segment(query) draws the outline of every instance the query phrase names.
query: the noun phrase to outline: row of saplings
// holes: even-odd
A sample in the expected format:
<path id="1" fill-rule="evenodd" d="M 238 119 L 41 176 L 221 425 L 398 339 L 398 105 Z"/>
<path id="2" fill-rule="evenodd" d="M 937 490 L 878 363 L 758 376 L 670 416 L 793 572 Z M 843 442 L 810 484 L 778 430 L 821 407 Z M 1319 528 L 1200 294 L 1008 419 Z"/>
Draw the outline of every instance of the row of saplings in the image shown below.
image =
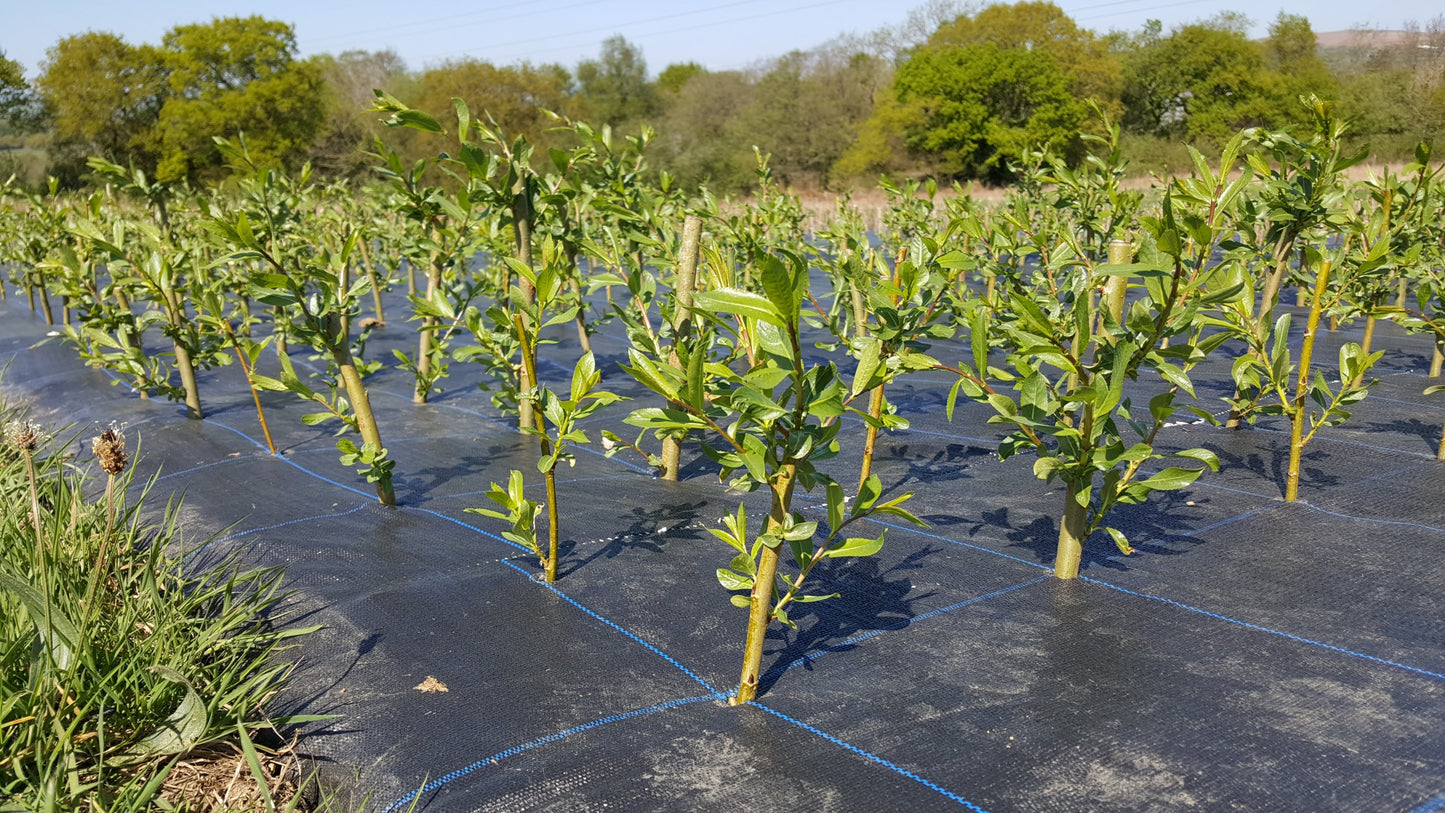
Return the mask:
<path id="1" fill-rule="evenodd" d="M 1234 362 L 1229 425 L 1281 415 L 1292 427 L 1285 499 L 1297 498 L 1301 452 L 1324 427 L 1339 424 L 1368 392 L 1374 320 L 1386 317 L 1436 337 L 1435 376 L 1445 335 L 1441 293 L 1441 184 L 1425 147 L 1402 173 L 1350 185 L 1342 173 L 1365 156 L 1342 152 L 1343 125 L 1314 100 L 1317 127 L 1310 137 L 1244 131 L 1226 145 L 1215 166 L 1196 153 L 1196 171 L 1161 188 L 1148 215 L 1141 194 L 1123 190 L 1115 126 L 1078 169 L 1042 149 L 1017 169 L 1023 182 L 1002 206 L 983 210 L 962 194 L 938 203 L 934 187 L 890 187 L 889 230 L 877 244 L 845 204 L 812 244 L 803 238 L 801 206 L 773 186 L 761 162 L 762 192 L 751 206 L 689 199 L 645 170 L 646 135 L 626 140 L 571 122 L 579 147 L 550 155 L 555 171 L 535 171 L 529 146 L 473 119 L 459 101 L 455 150 L 409 169 L 384 151 L 385 192 L 367 198 L 253 165 L 242 142 L 217 141 L 242 174 L 233 192 L 199 196 L 184 207 L 173 191 L 102 161 L 93 165 L 121 190 L 107 207 L 103 194 L 63 207 L 38 195 L 11 210 L 34 238 L 13 251 L 30 290 L 62 292 L 67 336 L 90 362 L 111 367 L 143 391 L 157 388 L 202 415 L 193 368 L 235 359 L 246 374 L 264 430 L 261 390 L 289 391 L 321 407 L 305 423 L 339 422 L 341 459 L 375 484 L 382 503 L 394 504 L 393 469 L 369 405 L 365 378 L 383 365 L 364 359 L 365 343 L 382 317 L 380 293 L 406 268 L 413 316 L 422 324 L 416 354 L 396 353 L 423 402 L 454 363 L 482 363 L 494 404 L 517 415 L 521 431 L 535 437 L 546 498 L 528 500 L 520 470 L 488 493 L 496 509 L 472 509 L 507 522 L 504 538 L 536 555 L 549 582 L 559 565 L 556 467 L 589 439 L 580 422 L 622 397 L 605 390 L 586 340 L 603 322 L 620 321 L 631 344 L 624 370 L 659 398 L 625 417 L 641 434 L 631 441 L 603 431 L 606 453 L 639 452 L 667 478 L 676 480 L 682 444 L 692 442 L 736 489 L 770 494 L 769 516 L 751 523 L 742 504 L 714 533 L 736 551 L 717 579 L 750 614 L 737 704 L 754 698 L 765 634 L 773 620 L 792 627 L 791 605 L 825 599 L 808 580 L 820 561 L 878 553 L 885 536 L 856 535 L 863 519 L 921 522 L 904 508 L 910 493 L 887 498 L 870 464 L 878 431 L 908 426 L 885 396 L 892 381 L 916 371 L 950 371 L 949 417 L 960 394 L 994 411 L 990 421 L 1006 427 L 999 457 L 1032 451 L 1036 476 L 1066 486 L 1054 572 L 1063 579 L 1077 576 L 1084 541 L 1102 529 L 1126 555 L 1131 542 L 1105 521 L 1114 507 L 1187 486 L 1220 461 L 1206 448 L 1159 452 L 1158 433 L 1181 409 L 1218 424 L 1195 400 L 1191 371 L 1226 341 L 1246 348 Z M 538 347 L 562 324 L 575 324 L 586 349 L 563 392 L 537 377 Z M 1366 318 L 1366 342 L 1341 347 L 1332 383 L 1313 354 L 1322 321 Z M 845 419 L 865 423 L 861 472 L 851 488 L 818 470 L 839 448 Z M 439 122 L 382 94 L 377 104 L 393 124 L 441 133 Z M 1280 290 L 1295 284 L 1308 315 L 1297 352 L 1289 340 L 1293 315 L 1275 313 Z M 287 352 L 299 344 L 317 353 L 328 370 L 304 381 Z M 797 490 L 825 494 L 826 522 L 812 521 L 793 508 Z M 151 323 L 172 341 L 170 362 L 146 351 L 140 338 Z M 957 337 L 968 350 L 962 360 L 929 356 L 930 343 Z M 852 376 L 840 373 L 837 351 L 811 362 L 810 347 L 846 352 Z M 277 349 L 278 375 L 258 372 L 268 345 Z M 824 271 L 832 290 L 814 293 L 809 269 Z M 1139 380 L 1152 395 L 1143 404 L 1124 393 Z M 376 316 L 361 319 L 361 298 L 373 293 Z M 586 296 L 600 289 L 608 302 L 600 316 Z M 535 521 L 542 505 L 549 516 L 544 540 Z"/>

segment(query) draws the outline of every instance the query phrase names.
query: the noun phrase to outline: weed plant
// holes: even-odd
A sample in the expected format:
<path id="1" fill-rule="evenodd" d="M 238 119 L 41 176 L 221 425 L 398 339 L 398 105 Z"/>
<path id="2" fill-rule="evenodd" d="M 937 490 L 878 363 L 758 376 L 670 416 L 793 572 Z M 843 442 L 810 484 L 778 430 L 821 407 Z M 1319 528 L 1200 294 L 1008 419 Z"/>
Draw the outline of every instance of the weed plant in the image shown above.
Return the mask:
<path id="1" fill-rule="evenodd" d="M 239 745 L 248 765 L 263 762 L 256 742 L 268 740 L 274 723 L 305 720 L 267 721 L 263 707 L 290 667 L 279 657 L 288 640 L 310 630 L 276 628 L 274 614 L 285 597 L 278 569 L 248 570 L 230 555 L 211 559 L 204 567 L 183 566 L 177 502 L 160 511 L 142 510 L 151 493 L 148 483 L 135 501 L 124 498 L 132 484 L 124 435 L 112 427 L 91 444 L 109 481 L 103 490 L 89 480 L 90 463 L 54 451 L 76 445 L 48 442 L 35 424 L 11 420 L 0 457 L 0 637 L 0 810 L 88 810 L 195 809 L 195 801 L 175 796 L 168 777 L 179 764 L 190 767 L 224 741 Z M 270 809 L 287 806 L 287 799 L 271 799 Z"/>

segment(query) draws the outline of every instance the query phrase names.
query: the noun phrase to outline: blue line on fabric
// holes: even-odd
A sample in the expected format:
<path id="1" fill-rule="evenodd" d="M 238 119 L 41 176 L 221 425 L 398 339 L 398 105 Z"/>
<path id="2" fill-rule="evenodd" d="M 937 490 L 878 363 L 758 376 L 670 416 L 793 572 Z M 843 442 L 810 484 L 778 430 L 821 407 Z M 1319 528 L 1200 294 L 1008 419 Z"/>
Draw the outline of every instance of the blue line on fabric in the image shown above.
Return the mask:
<path id="1" fill-rule="evenodd" d="M 660 649 L 629 630 L 597 613 L 564 593 L 551 584 L 544 582 L 536 582 L 595 619 L 623 634 L 665 660 L 711 692 L 719 699 L 726 696 L 684 665 Z M 503 563 L 532 579 L 532 575 L 526 569 L 504 559 Z"/>
<path id="2" fill-rule="evenodd" d="M 878 629 L 856 635 L 812 653 L 808 653 L 799 657 L 780 669 L 776 666 L 768 670 L 767 675 L 771 677 L 781 675 L 797 666 L 810 664 L 823 655 L 838 651 L 887 632 L 899 631 L 926 619 L 968 606 L 1048 580 L 1051 576 L 1045 575 L 980 596 L 969 599 L 907 619 L 906 623 L 896 626 Z"/>
<path id="3" fill-rule="evenodd" d="M 1410 813 L 1435 813 L 1438 811 L 1445 810 L 1445 796 L 1440 796 L 1428 801 L 1413 809 Z"/>
<path id="4" fill-rule="evenodd" d="M 1421 452 L 1403 450 L 1339 438 L 1326 435 L 1315 437 L 1317 441 L 1357 446 L 1368 449 L 1412 457 L 1434 459 L 1434 455 Z M 1286 430 L 1270 428 L 1256 425 L 1253 429 L 1257 431 L 1278 434 L 1287 434 Z"/>
<path id="5" fill-rule="evenodd" d="M 1307 502 L 1302 501 L 1298 503 L 1317 512 L 1336 517 L 1365 522 L 1409 527 L 1438 532 L 1445 532 L 1445 528 L 1397 520 L 1390 520 L 1368 517 L 1363 517 L 1330 511 Z"/>
<path id="6" fill-rule="evenodd" d="M 1435 410 L 1445 410 L 1445 406 L 1441 406 L 1434 403 L 1410 401 L 1399 399 L 1395 399 L 1372 394 L 1367 397 L 1372 401 L 1382 401 L 1407 405 L 1418 408 L 1423 408 Z"/>
<path id="7" fill-rule="evenodd" d="M 560 485 L 588 482 L 617 480 L 629 476 L 625 474 L 615 474 L 602 476 L 568 479 L 558 479 L 555 484 Z M 482 495 L 490 493 L 490 489 L 480 490 L 441 495 L 430 495 L 426 497 L 427 501 L 445 500 Z M 532 483 L 524 486 L 528 489 L 545 488 L 545 482 L 542 483 Z"/>
<path id="8" fill-rule="evenodd" d="M 336 518 L 351 515 L 366 508 L 367 502 L 356 507 L 345 511 L 314 515 L 290 520 L 266 526 L 259 527 L 233 533 L 213 539 L 192 551 L 186 552 L 185 556 L 190 556 L 200 552 L 212 545 L 221 543 L 256 533 L 277 529 L 295 524 L 321 519 Z"/>
<path id="9" fill-rule="evenodd" d="M 175 472 L 156 477 L 154 481 L 158 482 L 188 474 L 220 465 L 243 461 L 263 459 L 254 455 L 248 455 L 237 457 L 224 459 L 196 466 Z M 132 488 L 141 486 L 138 484 Z"/>
<path id="10" fill-rule="evenodd" d="M 374 497 L 375 495 L 328 478 L 304 467 L 284 455 L 276 454 L 274 457 L 304 473 L 322 481 L 364 497 Z M 245 433 L 239 430 L 216 421 L 210 418 L 205 418 L 206 423 L 226 429 L 235 433 L 240 436 L 249 440 L 259 448 L 266 449 L 266 447 Z"/>
<path id="11" fill-rule="evenodd" d="M 1412 672 L 1440 680 L 1445 680 L 1445 674 L 1435 672 L 1318 641 L 1223 615 L 1159 596 L 1131 590 L 1092 577 L 1080 576 L 1080 580 L 1112 589 L 1133 596 L 1158 601 L 1175 607 L 1257 631 L 1276 635 L 1300 643 L 1306 644 L 1380 664 Z"/>
<path id="12" fill-rule="evenodd" d="M 474 433 L 463 432 L 461 433 L 440 433 L 433 435 L 426 435 L 407 437 L 388 437 L 387 442 L 391 444 L 415 442 L 428 440 L 461 437 L 475 437 Z M 320 449 L 308 449 L 296 451 L 296 454 L 309 454 L 311 453 L 331 451 L 325 447 Z"/>
<path id="13" fill-rule="evenodd" d="M 791 723 L 855 754 L 891 770 L 903 776 L 913 780 L 976 813 L 988 813 L 985 809 L 933 782 L 876 755 L 776 710 L 757 702 L 750 702 L 749 704 L 787 722 Z"/>
<path id="14" fill-rule="evenodd" d="M 530 750 L 603 725 L 697 703 L 718 700 L 718 695 L 706 695 L 669 701 L 652 706 L 609 716 L 526 742 L 472 763 L 428 782 L 420 788 L 405 795 L 393 802 L 384 809 L 382 813 L 389 813 L 412 803 L 421 795 L 432 792 L 483 767 Z"/>
<path id="15" fill-rule="evenodd" d="M 869 517 L 866 521 L 886 527 L 913 533 L 926 537 L 982 552 L 1024 564 L 1036 568 L 1052 571 L 1052 567 L 981 546 L 975 545 L 928 532 L 915 528 L 886 522 Z"/>
<path id="16" fill-rule="evenodd" d="M 1080 580 L 1110 588 L 1127 594 L 1158 601 L 1209 617 L 1255 630 L 1277 635 L 1297 642 L 1307 644 L 1381 664 L 1414 672 L 1445 681 L 1445 674 L 1438 673 L 1325 643 L 1226 616 L 1159 596 L 1130 590 L 1099 579 L 1081 575 Z M 922 531 L 869 518 L 867 521 L 980 551 L 1042 569 L 1052 570 L 1050 567 L 979 546 L 973 545 Z M 1195 532 L 1195 534 L 1242 518 L 1252 512 L 1247 512 Z M 1266 508 L 1260 508 L 1253 511 L 1262 511 Z"/>
<path id="17" fill-rule="evenodd" d="M 455 524 L 528 553 L 533 553 L 526 547 L 498 535 L 479 528 L 457 519 L 436 511 L 429 509 L 412 506 L 397 506 L 405 511 L 415 511 L 433 516 Z"/>

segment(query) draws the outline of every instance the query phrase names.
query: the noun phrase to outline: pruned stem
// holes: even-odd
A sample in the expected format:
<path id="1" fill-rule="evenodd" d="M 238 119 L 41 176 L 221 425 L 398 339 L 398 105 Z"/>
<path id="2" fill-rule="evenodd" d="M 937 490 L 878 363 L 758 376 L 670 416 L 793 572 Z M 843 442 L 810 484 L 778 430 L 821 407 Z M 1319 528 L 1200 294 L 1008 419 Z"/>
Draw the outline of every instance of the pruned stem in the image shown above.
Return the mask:
<path id="1" fill-rule="evenodd" d="M 670 363 L 677 369 L 682 369 L 677 349 L 688 337 L 691 331 L 693 293 L 696 287 L 696 276 L 702 220 L 696 216 L 688 215 L 684 221 L 675 292 L 676 303 L 673 320 L 673 347 L 670 353 Z M 662 479 L 672 481 L 679 480 L 681 438 L 667 437 L 662 442 Z"/>
<path id="2" fill-rule="evenodd" d="M 1301 349 L 1295 393 L 1291 407 L 1291 444 L 1287 475 L 1285 501 L 1297 501 L 1302 451 L 1305 445 L 1304 426 L 1307 415 L 1306 406 L 1310 381 L 1309 377 L 1316 333 L 1321 316 L 1331 269 L 1330 260 L 1321 262 L 1315 285 L 1308 319 Z"/>
<path id="3" fill-rule="evenodd" d="M 879 428 L 875 422 L 869 422 L 866 426 L 864 446 L 857 491 L 861 492 L 871 473 L 871 466 L 875 451 Z M 885 401 L 883 383 L 871 390 L 868 411 L 869 417 L 876 421 L 880 419 Z"/>
<path id="4" fill-rule="evenodd" d="M 168 320 L 174 332 L 173 345 L 177 371 L 181 379 L 188 418 L 199 420 L 204 417 L 197 384 L 194 366 L 189 347 L 180 337 L 184 321 L 184 306 L 175 290 L 163 290 L 162 295 L 165 302 Z"/>
<path id="5" fill-rule="evenodd" d="M 274 456 L 276 452 L 274 444 L 259 396 L 259 393 L 252 380 L 252 368 L 246 356 L 240 349 L 235 332 L 226 318 L 222 318 L 221 320 L 230 339 L 232 347 L 237 357 L 246 378 L 258 416 L 258 420 L 263 431 L 269 452 Z"/>
<path id="6" fill-rule="evenodd" d="M 729 700 L 730 705 L 738 705 L 752 701 L 756 696 L 760 675 L 765 636 L 773 617 L 772 601 L 781 545 L 774 547 L 765 545 L 761 552 L 750 598 L 749 618 L 743 666 L 737 694 Z M 780 532 L 789 517 L 796 474 L 796 464 L 790 462 L 782 466 L 771 483 L 772 507 L 765 533 Z"/>
<path id="7" fill-rule="evenodd" d="M 426 404 L 432 373 L 432 352 L 435 339 L 434 330 L 438 320 L 432 315 L 423 317 L 419 340 L 416 379 L 413 402 L 417 404 Z M 440 257 L 428 266 L 426 296 L 429 301 L 433 298 L 441 283 Z"/>
<path id="8" fill-rule="evenodd" d="M 545 566 L 545 580 L 550 583 L 555 581 L 557 576 L 559 540 L 558 515 L 555 466 L 548 469 L 544 475 L 549 526 L 548 530 L 549 540 L 549 550 Z"/>
<path id="9" fill-rule="evenodd" d="M 42 303 L 44 317 L 47 325 L 53 325 L 54 321 L 47 289 L 42 276 L 42 281 L 39 287 Z"/>
<path id="10" fill-rule="evenodd" d="M 1362 355 L 1367 357 L 1370 353 L 1376 328 L 1376 317 L 1372 314 L 1366 317 L 1365 328 L 1361 344 L 1362 351 Z M 1349 387 L 1358 387 L 1362 384 L 1364 373 L 1362 371 L 1349 382 Z"/>
<path id="11" fill-rule="evenodd" d="M 1072 579 L 1078 576 L 1082 555 L 1082 547 L 1087 534 L 1087 505 L 1081 505 L 1077 499 L 1077 490 L 1071 482 L 1066 488 L 1066 502 L 1059 530 L 1054 572 L 1056 577 L 1062 579 Z"/>
<path id="12" fill-rule="evenodd" d="M 377 322 L 385 323 L 384 311 L 381 290 L 382 286 L 375 266 L 370 256 L 368 244 L 370 240 L 364 237 L 358 242 L 364 266 L 368 274 Z"/>
<path id="13" fill-rule="evenodd" d="M 371 444 L 377 449 L 383 448 L 378 429 L 370 403 L 368 392 L 356 368 L 345 336 L 341 336 L 339 345 L 333 345 L 332 352 L 357 421 L 357 427 L 364 443 Z M 397 504 L 391 480 L 389 476 L 378 481 L 376 485 L 379 502 L 384 505 L 393 506 Z"/>

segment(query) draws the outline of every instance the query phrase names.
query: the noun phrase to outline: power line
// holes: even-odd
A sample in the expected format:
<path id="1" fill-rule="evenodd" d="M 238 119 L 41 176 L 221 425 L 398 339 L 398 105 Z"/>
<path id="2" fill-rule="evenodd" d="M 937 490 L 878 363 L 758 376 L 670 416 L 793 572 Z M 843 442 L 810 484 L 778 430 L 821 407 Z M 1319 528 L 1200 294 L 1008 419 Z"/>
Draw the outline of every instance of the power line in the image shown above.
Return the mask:
<path id="1" fill-rule="evenodd" d="M 697 24 L 644 33 L 636 36 L 656 37 L 708 28 L 738 22 L 744 22 L 851 2 L 857 0 L 828 0 L 822 2 Z M 527 52 L 526 56 L 578 50 L 588 45 L 600 45 L 606 40 L 594 38 L 572 44 L 543 49 L 534 49 Z M 636 25 L 684 16 L 727 7 L 749 4 L 755 0 L 744 0 L 744 2 L 732 3 L 697 11 L 651 18 L 619 24 L 618 28 L 624 25 Z M 485 47 L 480 46 L 473 49 L 445 54 L 434 57 L 443 59 L 460 54 L 470 54 Z M 488 47 L 503 47 L 514 44 L 527 44 L 523 42 Z M 555 37 L 541 38 L 552 42 Z"/>
<path id="2" fill-rule="evenodd" d="M 1118 16 L 1125 14 L 1141 14 L 1147 12 L 1198 4 L 1204 2 L 1209 2 L 1213 0 L 1183 0 L 1182 2 L 1178 2 L 1141 8 L 1129 9 L 1109 13 L 1079 18 L 1075 21 L 1084 21 L 1094 19 L 1101 19 Z"/>
<path id="3" fill-rule="evenodd" d="M 404 23 L 397 25 L 341 34 L 333 34 L 311 40 L 312 45 L 332 42 L 355 41 L 358 37 L 363 41 L 374 41 L 388 35 L 405 34 L 416 35 L 442 30 L 454 30 L 482 24 L 491 24 L 606 3 L 614 0 L 587 0 L 563 6 L 549 6 L 531 11 L 499 17 L 491 16 L 497 11 L 520 7 L 535 6 L 539 0 L 526 0 L 480 11 Z M 452 21 L 471 19 L 479 17 L 486 18 L 473 23 L 457 25 Z"/>
<path id="4" fill-rule="evenodd" d="M 712 11 L 759 3 L 767 0 L 735 0 L 731 2 L 686 11 L 612 24 L 610 27 L 617 30 L 624 26 L 639 25 L 707 13 Z M 592 37 L 592 32 L 575 31 L 569 33 L 545 35 L 507 42 L 486 44 L 462 51 L 442 55 L 443 58 L 460 53 L 467 53 L 474 50 L 482 50 L 501 49 L 540 42 L 552 42 L 560 38 L 575 37 L 581 35 Z M 569 50 L 574 46 L 560 46 L 549 50 Z M 598 42 L 602 40 L 588 40 Z"/>

